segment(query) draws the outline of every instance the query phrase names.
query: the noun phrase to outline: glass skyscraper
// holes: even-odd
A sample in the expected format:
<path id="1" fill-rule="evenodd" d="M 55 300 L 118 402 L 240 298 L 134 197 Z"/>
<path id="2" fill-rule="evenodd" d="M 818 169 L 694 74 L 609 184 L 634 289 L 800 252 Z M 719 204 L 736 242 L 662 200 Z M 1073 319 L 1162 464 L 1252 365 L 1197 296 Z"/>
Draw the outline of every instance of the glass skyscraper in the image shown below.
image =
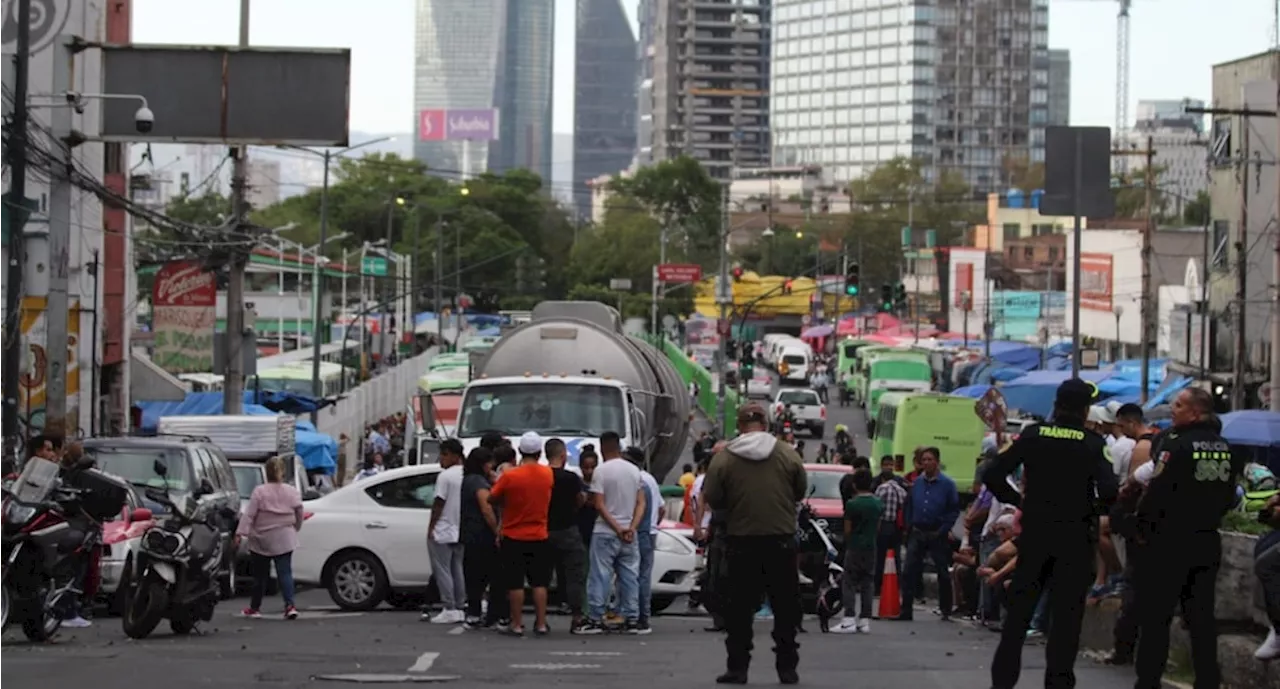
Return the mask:
<path id="1" fill-rule="evenodd" d="M 979 4 L 957 0 L 774 0 L 772 107 L 773 165 L 820 163 L 828 180 L 844 184 L 897 156 L 924 160 L 926 179 L 934 179 L 941 170 L 956 171 L 977 191 L 999 191 L 1005 184 L 1002 162 L 1014 156 L 1043 161 L 1044 127 L 1048 118 L 1048 0 L 994 0 Z"/>
<path id="2" fill-rule="evenodd" d="M 637 94 L 636 40 L 620 0 L 577 0 L 576 14 L 573 197 L 575 206 L 583 217 L 590 216 L 591 194 L 585 183 L 600 176 L 617 174 L 629 166 L 635 154 Z"/>
<path id="3" fill-rule="evenodd" d="M 415 23 L 414 103 L 415 107 L 415 157 L 443 176 L 457 176 L 465 169 L 472 174 L 526 168 L 542 176 L 545 186 L 551 181 L 554 0 L 417 0 Z M 471 142 L 468 147 L 468 164 L 464 166 L 462 141 L 422 141 L 418 112 L 434 109 L 487 109 L 499 109 L 499 140 L 492 142 Z"/>

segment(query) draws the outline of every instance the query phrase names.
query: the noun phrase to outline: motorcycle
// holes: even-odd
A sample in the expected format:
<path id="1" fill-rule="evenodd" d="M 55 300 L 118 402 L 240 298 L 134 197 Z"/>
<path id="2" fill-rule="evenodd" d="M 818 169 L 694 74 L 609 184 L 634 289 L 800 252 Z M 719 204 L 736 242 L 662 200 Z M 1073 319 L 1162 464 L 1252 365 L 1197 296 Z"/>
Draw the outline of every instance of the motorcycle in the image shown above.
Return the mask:
<path id="1" fill-rule="evenodd" d="M 42 460 L 29 460 L 11 489 L 4 490 L 2 539 L 3 543 L 2 604 L 0 627 L 7 628 L 10 623 L 18 620 L 26 637 L 33 641 L 46 641 L 56 634 L 69 607 L 77 600 L 90 598 L 96 593 L 102 549 L 102 522 L 119 515 L 127 501 L 128 486 L 114 478 L 93 470 L 91 459 L 64 472 L 58 464 Z"/>
<path id="2" fill-rule="evenodd" d="M 775 423 L 776 425 L 775 432 L 787 436 L 793 435 L 796 421 L 795 415 L 790 405 L 788 403 L 778 415 Z"/>
<path id="3" fill-rule="evenodd" d="M 163 619 L 168 618 L 173 633 L 183 635 L 193 632 L 200 621 L 210 621 L 219 598 L 225 547 L 223 523 L 229 523 L 237 515 L 226 507 L 217 512 L 200 513 L 198 498 L 214 490 L 206 480 L 179 505 L 171 496 L 168 489 L 147 489 L 146 494 L 148 499 L 167 508 L 167 513 L 145 532 L 131 570 L 124 572 L 121 587 L 125 592 L 122 619 L 123 630 L 130 638 L 141 639 L 149 636 Z M 152 470 L 163 479 L 167 474 L 167 466 L 157 459 Z"/>
<path id="4" fill-rule="evenodd" d="M 802 503 L 798 513 L 798 527 L 797 536 L 802 550 L 822 550 L 821 565 L 815 563 L 806 568 L 802 566 L 801 584 L 815 588 L 815 606 L 821 632 L 829 632 L 830 620 L 841 613 L 841 585 L 844 573 L 843 568 L 839 561 L 839 553 L 823 521 L 815 516 L 812 508 L 806 503 Z"/>

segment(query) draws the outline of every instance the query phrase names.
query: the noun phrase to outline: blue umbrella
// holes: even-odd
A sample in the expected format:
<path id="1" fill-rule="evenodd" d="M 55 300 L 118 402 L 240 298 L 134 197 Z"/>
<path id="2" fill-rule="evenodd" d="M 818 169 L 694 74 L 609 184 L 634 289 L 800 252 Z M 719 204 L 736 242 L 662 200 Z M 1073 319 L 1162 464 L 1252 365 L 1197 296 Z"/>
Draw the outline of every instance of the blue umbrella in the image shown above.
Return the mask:
<path id="1" fill-rule="evenodd" d="M 1220 417 L 1222 424 L 1222 435 L 1229 443 L 1258 447 L 1280 447 L 1280 413 L 1261 410 L 1244 410 L 1224 414 Z"/>

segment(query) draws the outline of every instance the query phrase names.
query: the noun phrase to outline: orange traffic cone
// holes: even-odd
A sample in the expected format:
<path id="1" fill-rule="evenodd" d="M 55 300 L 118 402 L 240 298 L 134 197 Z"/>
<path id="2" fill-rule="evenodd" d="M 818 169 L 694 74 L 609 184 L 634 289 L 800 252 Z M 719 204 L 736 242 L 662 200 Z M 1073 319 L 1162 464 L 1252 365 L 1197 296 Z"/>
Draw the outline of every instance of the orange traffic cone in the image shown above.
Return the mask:
<path id="1" fill-rule="evenodd" d="M 883 619 L 897 618 L 901 612 L 901 604 L 898 578 L 893 550 L 887 550 L 878 609 L 878 618 Z"/>

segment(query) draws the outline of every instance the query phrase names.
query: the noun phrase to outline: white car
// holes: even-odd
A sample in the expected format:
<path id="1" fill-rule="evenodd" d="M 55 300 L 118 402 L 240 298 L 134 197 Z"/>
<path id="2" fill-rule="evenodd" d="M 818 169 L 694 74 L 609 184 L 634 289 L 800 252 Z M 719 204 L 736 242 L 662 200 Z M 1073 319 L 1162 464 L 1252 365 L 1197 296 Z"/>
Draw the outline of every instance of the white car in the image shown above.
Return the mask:
<path id="1" fill-rule="evenodd" d="M 808 429 L 814 438 L 823 438 L 827 415 L 825 405 L 821 403 L 818 393 L 812 389 L 792 388 L 785 388 L 778 391 L 777 395 L 769 409 L 770 421 L 777 422 L 789 406 L 794 417 L 794 430 Z"/>
<path id="2" fill-rule="evenodd" d="M 334 603 L 345 610 L 370 610 L 398 594 L 410 594 L 426 590 L 433 574 L 426 544 L 426 527 L 435 494 L 435 483 L 441 470 L 437 463 L 392 469 L 343 487 L 326 496 L 306 502 L 307 520 L 293 556 L 293 570 L 296 582 L 326 587 Z M 657 539 L 652 584 L 654 611 L 665 609 L 677 596 L 692 592 L 697 578 L 698 562 L 696 545 L 683 536 L 660 531 Z"/>
<path id="3" fill-rule="evenodd" d="M 747 396 L 750 398 L 762 398 L 767 399 L 772 396 L 773 384 L 773 380 L 769 373 L 764 371 L 760 371 L 753 376 L 747 383 Z"/>

